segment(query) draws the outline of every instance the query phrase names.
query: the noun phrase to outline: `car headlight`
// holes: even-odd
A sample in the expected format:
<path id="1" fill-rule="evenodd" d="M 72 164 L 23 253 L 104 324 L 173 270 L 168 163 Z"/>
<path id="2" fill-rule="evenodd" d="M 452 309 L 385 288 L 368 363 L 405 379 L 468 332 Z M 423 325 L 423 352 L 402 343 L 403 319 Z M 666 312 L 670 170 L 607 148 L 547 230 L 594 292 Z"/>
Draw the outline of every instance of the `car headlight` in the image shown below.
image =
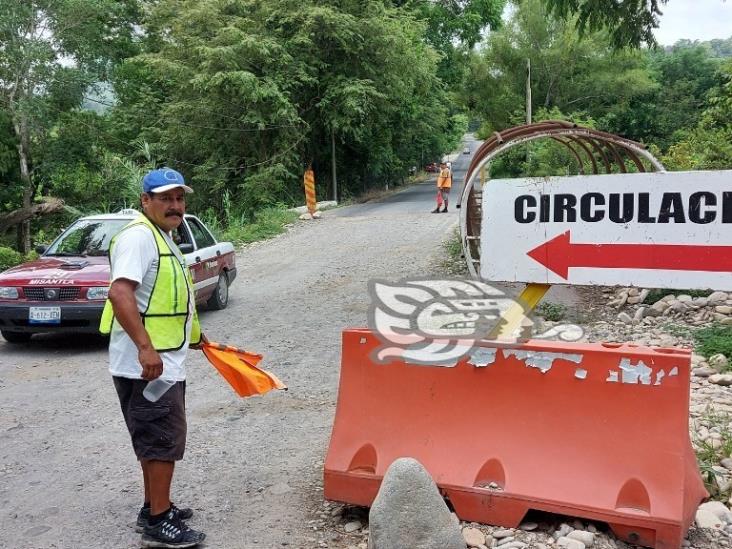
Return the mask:
<path id="1" fill-rule="evenodd" d="M 0 287 L 0 299 L 19 299 L 19 294 L 18 289 L 14 287 Z"/>
<path id="2" fill-rule="evenodd" d="M 109 287 L 90 287 L 87 291 L 87 300 L 106 300 L 108 296 L 109 291 Z"/>

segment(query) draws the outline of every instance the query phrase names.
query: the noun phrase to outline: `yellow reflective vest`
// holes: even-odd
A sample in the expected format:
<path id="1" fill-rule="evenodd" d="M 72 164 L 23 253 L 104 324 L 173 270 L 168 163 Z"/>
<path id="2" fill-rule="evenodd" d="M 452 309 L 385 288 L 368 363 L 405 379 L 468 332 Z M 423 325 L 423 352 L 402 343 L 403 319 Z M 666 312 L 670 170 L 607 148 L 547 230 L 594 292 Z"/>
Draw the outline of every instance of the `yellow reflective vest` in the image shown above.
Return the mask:
<path id="1" fill-rule="evenodd" d="M 190 303 L 193 292 L 193 284 L 190 271 L 183 262 L 178 259 L 169 246 L 160 229 L 156 226 L 143 214 L 128 224 L 112 239 L 110 246 L 110 261 L 116 238 L 125 230 L 136 225 L 146 225 L 154 235 L 158 253 L 158 269 L 148 303 L 140 314 L 153 346 L 160 353 L 182 349 L 186 339 L 186 323 L 190 306 L 193 311 L 190 344 L 195 345 L 201 342 L 200 327 L 194 303 Z M 110 334 L 115 317 L 111 301 L 107 298 L 100 323 L 100 332 L 106 335 Z"/>

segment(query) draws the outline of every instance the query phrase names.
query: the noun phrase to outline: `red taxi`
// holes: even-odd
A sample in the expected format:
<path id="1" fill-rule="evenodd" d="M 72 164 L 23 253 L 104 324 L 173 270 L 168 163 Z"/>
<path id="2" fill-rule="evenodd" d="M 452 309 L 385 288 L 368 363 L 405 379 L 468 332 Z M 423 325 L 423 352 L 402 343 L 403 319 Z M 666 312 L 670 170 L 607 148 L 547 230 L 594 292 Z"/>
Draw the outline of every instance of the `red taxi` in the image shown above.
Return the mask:
<path id="1" fill-rule="evenodd" d="M 14 267 L 0 274 L 0 333 L 9 343 L 27 342 L 33 333 L 56 332 L 97 333 L 104 303 L 107 297 L 110 275 L 108 252 L 112 237 L 139 214 L 136 210 L 125 210 L 119 213 L 89 216 L 77 220 L 47 248 L 39 259 Z M 211 309 L 224 309 L 228 303 L 228 287 L 236 276 L 234 246 L 229 242 L 217 242 L 211 233 L 197 217 L 186 214 L 183 222 L 173 235 L 192 272 L 197 305 L 205 304 Z"/>

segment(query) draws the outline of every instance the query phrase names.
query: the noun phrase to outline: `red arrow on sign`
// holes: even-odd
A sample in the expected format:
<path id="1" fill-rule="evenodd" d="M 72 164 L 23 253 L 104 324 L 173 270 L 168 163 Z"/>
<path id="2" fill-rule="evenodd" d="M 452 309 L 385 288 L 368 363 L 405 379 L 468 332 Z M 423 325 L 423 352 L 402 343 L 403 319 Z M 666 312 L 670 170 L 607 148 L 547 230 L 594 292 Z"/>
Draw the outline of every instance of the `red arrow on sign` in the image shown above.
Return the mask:
<path id="1" fill-rule="evenodd" d="M 567 280 L 569 268 L 574 267 L 619 269 L 638 269 L 717 272 L 732 272 L 732 246 L 648 244 L 579 244 L 570 242 L 570 230 L 527 252 L 528 256 L 563 278 Z"/>

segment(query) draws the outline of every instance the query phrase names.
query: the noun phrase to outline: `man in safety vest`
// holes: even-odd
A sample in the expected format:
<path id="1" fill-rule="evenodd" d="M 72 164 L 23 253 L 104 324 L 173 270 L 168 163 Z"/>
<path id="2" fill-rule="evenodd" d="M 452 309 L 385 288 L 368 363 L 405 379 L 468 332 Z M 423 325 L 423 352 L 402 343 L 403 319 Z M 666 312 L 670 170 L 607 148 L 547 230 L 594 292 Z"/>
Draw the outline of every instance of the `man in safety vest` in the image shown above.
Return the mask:
<path id="1" fill-rule="evenodd" d="M 437 207 L 430 213 L 446 213 L 448 210 L 448 199 L 452 181 L 452 175 L 451 171 L 443 161 L 440 165 L 440 171 L 437 178 L 437 187 L 438 191 L 437 196 Z M 444 204 L 443 210 L 440 210 L 440 204 Z"/>
<path id="2" fill-rule="evenodd" d="M 137 519 L 137 530 L 142 532 L 142 547 L 192 547 L 204 540 L 206 534 L 189 528 L 183 521 L 194 514 L 190 508 L 178 508 L 170 502 L 170 490 L 175 462 L 184 456 L 187 429 L 185 411 L 185 361 L 189 345 L 199 345 L 201 337 L 195 306 L 192 280 L 184 259 L 170 234 L 182 223 L 186 205 L 186 193 L 192 192 L 180 173 L 168 167 L 148 172 L 143 180 L 142 207 L 144 213 L 124 227 L 113 239 L 110 248 L 111 284 L 100 327 L 100 332 L 110 334 L 110 369 L 134 450 L 142 469 L 144 485 L 144 502 Z"/>

